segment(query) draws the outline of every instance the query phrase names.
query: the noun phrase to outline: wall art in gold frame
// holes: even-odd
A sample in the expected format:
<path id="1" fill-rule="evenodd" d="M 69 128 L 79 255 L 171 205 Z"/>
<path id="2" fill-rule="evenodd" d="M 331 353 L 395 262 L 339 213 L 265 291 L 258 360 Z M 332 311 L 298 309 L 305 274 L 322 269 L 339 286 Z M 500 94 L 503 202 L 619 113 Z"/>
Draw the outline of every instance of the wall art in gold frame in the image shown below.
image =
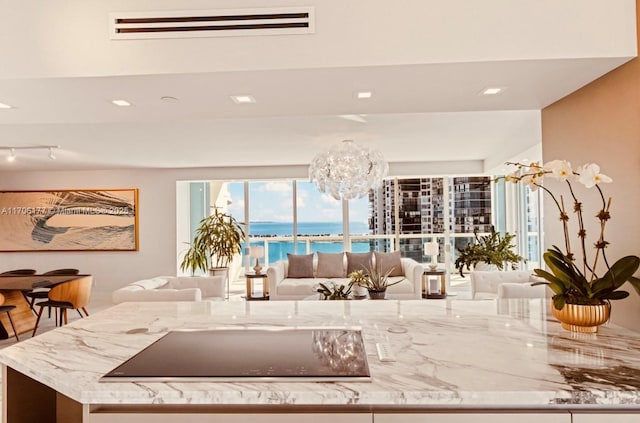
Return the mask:
<path id="1" fill-rule="evenodd" d="M 0 191 L 0 251 L 5 252 L 34 251 L 138 251 L 138 189 L 106 189 L 104 190 L 61 190 L 39 191 Z"/>

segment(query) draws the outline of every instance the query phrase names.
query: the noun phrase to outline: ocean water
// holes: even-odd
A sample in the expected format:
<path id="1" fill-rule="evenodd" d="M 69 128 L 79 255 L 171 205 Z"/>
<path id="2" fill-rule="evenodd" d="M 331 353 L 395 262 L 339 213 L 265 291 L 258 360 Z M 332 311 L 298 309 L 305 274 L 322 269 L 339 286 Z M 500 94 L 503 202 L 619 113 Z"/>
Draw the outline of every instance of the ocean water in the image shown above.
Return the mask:
<path id="1" fill-rule="evenodd" d="M 296 254 L 305 254 L 307 245 L 306 242 L 298 241 L 296 250 L 293 241 L 269 241 L 268 237 L 292 236 L 293 232 L 293 223 L 269 222 L 256 222 L 250 224 L 250 236 L 265 237 L 264 243 L 268 243 L 268 262 L 272 263 L 276 261 L 287 259 L 287 253 Z M 337 236 L 342 235 L 342 222 L 298 222 L 298 235 L 312 235 Z M 319 252 L 335 253 L 345 251 L 341 240 L 339 241 L 315 241 L 310 243 L 310 248 L 312 252 Z M 350 233 L 354 235 L 370 234 L 367 224 L 360 222 L 350 222 Z M 370 251 L 370 247 L 369 242 L 352 242 L 352 252 L 366 252 Z M 262 241 L 258 242 L 252 242 L 251 245 L 263 245 Z"/>
<path id="2" fill-rule="evenodd" d="M 293 236 L 293 224 L 290 222 L 252 222 L 250 225 L 250 236 Z M 342 235 L 342 222 L 298 222 L 298 235 Z M 350 232 L 352 235 L 371 234 L 367 224 L 362 222 L 349 222 Z"/>

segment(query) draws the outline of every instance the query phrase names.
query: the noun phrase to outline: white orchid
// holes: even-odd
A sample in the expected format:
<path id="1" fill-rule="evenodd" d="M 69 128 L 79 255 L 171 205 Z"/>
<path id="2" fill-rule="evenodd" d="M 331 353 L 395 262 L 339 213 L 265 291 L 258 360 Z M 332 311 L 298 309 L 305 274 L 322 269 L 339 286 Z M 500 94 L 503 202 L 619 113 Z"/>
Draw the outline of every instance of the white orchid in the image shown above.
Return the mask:
<path id="1" fill-rule="evenodd" d="M 606 175 L 600 173 L 600 168 L 597 164 L 591 163 L 580 167 L 577 173 L 579 174 L 578 180 L 587 188 L 591 188 L 595 186 L 600 183 L 608 183 L 612 182 L 612 178 Z"/>
<path id="2" fill-rule="evenodd" d="M 559 212 L 563 230 L 565 245 L 565 251 L 554 245 L 543 256 L 549 271 L 541 269 L 534 269 L 535 274 L 546 281 L 533 284 L 545 284 L 554 292 L 553 299 L 555 309 L 560 310 L 567 304 L 601 304 L 628 297 L 629 292 L 618 289 L 628 281 L 640 295 L 640 278 L 632 276 L 640 266 L 640 258 L 632 255 L 623 257 L 613 263 L 609 261 L 605 250 L 609 244 L 604 235 L 605 227 L 610 218 L 611 198 L 605 198 L 599 184 L 612 182 L 612 178 L 601 173 L 598 165 L 591 163 L 583 165 L 574 171 L 568 161 L 560 160 L 551 160 L 542 167 L 536 163 L 509 163 L 518 166 L 518 172 L 504 177 L 507 181 L 524 183 L 534 191 L 539 188 L 550 195 Z M 593 260 L 589 260 L 586 241 L 587 233 L 583 218 L 583 203 L 578 200 L 576 191 L 572 188 L 573 181 L 582 184 L 587 188 L 595 188 L 601 200 L 601 207 L 596 216 L 600 224 L 599 232 L 593 245 L 596 249 Z M 568 187 L 568 193 L 573 201 L 573 212 L 577 217 L 579 247 L 582 257 L 578 258 L 572 252 L 568 222 L 570 218 L 564 203 L 564 197 L 554 195 L 550 188 L 543 185 L 541 180 L 547 175 L 564 181 Z M 601 274 L 597 267 L 604 264 L 605 269 Z"/>
<path id="3" fill-rule="evenodd" d="M 546 163 L 543 167 L 545 172 L 549 172 L 555 177 L 559 179 L 566 180 L 574 177 L 574 173 L 569 162 L 565 160 L 553 160 Z"/>
<path id="4" fill-rule="evenodd" d="M 527 186 L 534 192 L 539 188 L 540 184 L 542 178 L 536 173 L 530 173 L 532 174 L 527 174 L 521 177 L 520 180 L 523 183 Z M 517 182 L 517 178 L 512 181 Z"/>

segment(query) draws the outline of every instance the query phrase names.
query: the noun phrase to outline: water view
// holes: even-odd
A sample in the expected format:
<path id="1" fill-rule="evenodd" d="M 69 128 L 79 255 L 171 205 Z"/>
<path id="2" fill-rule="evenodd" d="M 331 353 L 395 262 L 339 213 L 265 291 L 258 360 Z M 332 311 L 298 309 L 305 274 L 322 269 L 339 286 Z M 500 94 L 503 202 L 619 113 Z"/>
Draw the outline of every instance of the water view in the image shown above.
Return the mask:
<path id="1" fill-rule="evenodd" d="M 250 237 L 266 238 L 264 241 L 265 247 L 268 251 L 268 263 L 287 259 L 287 253 L 294 254 L 305 254 L 307 250 L 307 243 L 299 240 L 295 249 L 293 241 L 285 240 L 281 241 L 269 240 L 269 237 L 293 237 L 293 222 L 251 222 L 249 230 Z M 342 236 L 342 222 L 298 222 L 298 236 Z M 310 251 L 317 252 L 337 253 L 344 251 L 342 240 L 337 241 L 310 241 Z M 350 222 L 350 234 L 355 235 L 370 234 L 367 224 L 362 222 Z M 353 242 L 351 250 L 355 252 L 365 252 L 370 251 L 369 242 Z M 263 241 L 258 242 L 251 242 L 252 245 L 261 245 Z"/>

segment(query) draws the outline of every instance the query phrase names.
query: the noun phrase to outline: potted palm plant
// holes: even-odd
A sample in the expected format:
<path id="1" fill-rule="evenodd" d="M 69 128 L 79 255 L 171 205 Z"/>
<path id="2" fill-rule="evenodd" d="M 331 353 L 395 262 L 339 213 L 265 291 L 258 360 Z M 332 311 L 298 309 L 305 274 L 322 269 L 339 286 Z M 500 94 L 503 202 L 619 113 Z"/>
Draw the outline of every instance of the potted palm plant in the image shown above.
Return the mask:
<path id="1" fill-rule="evenodd" d="M 492 265 L 501 271 L 506 263 L 510 263 L 513 270 L 517 269 L 517 264 L 525 259 L 511 250 L 516 246 L 511 243 L 516 235 L 506 232 L 504 236 L 499 232 L 496 231 L 492 225 L 490 234 L 484 236 L 480 236 L 474 231 L 475 243 L 469 243 L 464 247 L 458 250 L 459 254 L 455 261 L 455 266 L 458 270 L 461 276 L 464 276 L 463 271 L 465 267 L 469 271 L 473 265 L 478 270 L 478 265 L 483 264 Z"/>
<path id="2" fill-rule="evenodd" d="M 611 198 L 606 199 L 599 184 L 612 182 L 611 178 L 601 173 L 598 164 L 587 164 L 574 171 L 569 162 L 562 160 L 553 160 L 543 165 L 535 164 L 508 163 L 517 169 L 503 178 L 507 181 L 525 183 L 534 191 L 540 188 L 550 196 L 559 211 L 564 237 L 564 250 L 557 246 L 553 246 L 544 253 L 543 257 L 548 270 L 535 269 L 534 273 L 546 281 L 534 283 L 547 285 L 554 292 L 552 313 L 562 324 L 563 328 L 572 331 L 593 333 L 597 331 L 599 326 L 609 319 L 611 306 L 610 301 L 623 299 L 629 296 L 629 292 L 619 289 L 628 281 L 640 295 L 640 279 L 633 276 L 640 266 L 640 257 L 633 255 L 624 256 L 613 262 L 607 256 L 605 249 L 609 244 L 604 235 L 606 225 L 610 218 Z M 595 187 L 599 195 L 601 207 L 595 215 L 599 222 L 599 233 L 593 245 L 595 250 L 591 255 L 586 242 L 587 233 L 583 218 L 583 205 L 578 199 L 572 182 L 576 182 L 587 188 Z M 578 254 L 574 253 L 569 236 L 569 215 L 566 211 L 563 196 L 557 196 L 548 188 L 542 185 L 543 178 L 548 176 L 558 179 L 566 183 L 568 193 L 573 201 L 573 211 L 577 218 Z"/>
<path id="3" fill-rule="evenodd" d="M 212 275 L 219 274 L 227 274 L 229 264 L 235 255 L 241 253 L 241 244 L 245 236 L 243 225 L 230 215 L 215 209 L 213 214 L 202 219 L 195 233 L 194 238 L 183 258 L 180 268 L 184 271 L 188 269 L 192 274 L 199 269 Z"/>

